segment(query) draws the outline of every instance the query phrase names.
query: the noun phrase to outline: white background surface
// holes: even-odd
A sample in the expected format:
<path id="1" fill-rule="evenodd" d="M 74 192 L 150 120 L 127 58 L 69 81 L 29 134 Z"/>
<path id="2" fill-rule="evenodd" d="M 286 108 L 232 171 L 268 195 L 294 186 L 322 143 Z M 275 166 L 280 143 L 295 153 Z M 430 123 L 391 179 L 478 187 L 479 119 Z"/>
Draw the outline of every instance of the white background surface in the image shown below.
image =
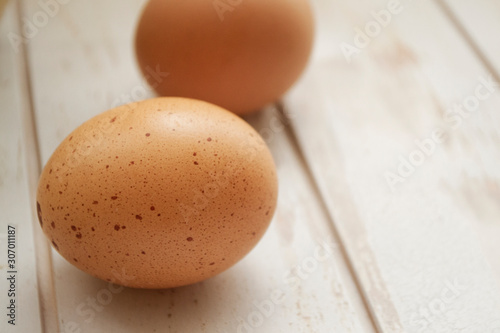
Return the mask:
<path id="1" fill-rule="evenodd" d="M 271 106 L 245 119 L 264 134 L 276 161 L 280 183 L 279 205 L 271 226 L 259 245 L 237 265 L 220 275 L 195 285 L 169 290 L 118 290 L 107 304 L 92 309 L 89 302 L 108 293 L 109 285 L 78 270 L 50 249 L 36 221 L 34 198 L 39 171 L 63 138 L 84 121 L 124 100 L 121 96 L 146 87 L 136 67 L 131 39 L 144 0 L 73 0 L 64 4 L 17 49 L 8 38 L 14 33 L 21 35 L 26 23 L 44 11 L 36 0 L 10 1 L 0 23 L 0 249 L 0 308 L 5 309 L 7 284 L 6 235 L 8 223 L 17 227 L 18 271 L 17 326 L 11 326 L 2 312 L 1 332 L 409 332 L 500 333 L 500 86 L 492 84 L 491 93 L 453 127 L 450 121 L 452 107 L 473 97 L 484 79 L 499 82 L 500 58 L 500 6 L 494 1 L 400 1 L 389 22 L 370 37 L 367 45 L 355 44 L 357 31 L 375 22 L 373 14 L 395 4 L 390 1 L 313 0 L 317 23 L 316 45 L 310 65 L 297 85 L 283 98 L 282 105 Z M 438 129 L 446 138 L 429 149 L 422 162 L 391 188 L 386 179 L 388 171 L 397 174 L 401 161 L 422 152 L 418 145 L 431 139 Z M 323 261 L 314 258 L 324 243 L 334 249 Z M 347 44 L 359 47 L 357 55 L 348 59 L 341 49 Z M 303 278 L 296 274 L 312 257 L 316 264 Z M 281 303 L 268 306 L 276 292 L 284 295 Z"/>

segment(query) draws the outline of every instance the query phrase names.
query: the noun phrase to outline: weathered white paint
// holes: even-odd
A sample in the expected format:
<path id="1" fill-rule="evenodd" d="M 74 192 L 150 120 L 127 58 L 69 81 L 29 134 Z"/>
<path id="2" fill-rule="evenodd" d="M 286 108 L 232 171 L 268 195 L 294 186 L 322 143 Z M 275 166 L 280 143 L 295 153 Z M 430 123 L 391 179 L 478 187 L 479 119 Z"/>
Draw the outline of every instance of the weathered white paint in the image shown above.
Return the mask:
<path id="1" fill-rule="evenodd" d="M 357 290 L 326 216 L 289 139 L 278 114 L 272 107 L 263 112 L 248 119 L 257 129 L 266 131 L 271 150 L 275 156 L 280 180 L 280 202 L 275 218 L 265 237 L 250 254 L 233 268 L 210 280 L 191 286 L 161 291 L 118 289 L 79 271 L 54 252 L 54 270 L 60 328 L 63 333 L 75 329 L 84 332 L 108 332 L 118 330 L 122 332 L 244 332 L 248 331 L 259 332 L 374 332 L 374 329 Z M 62 139 L 85 120 L 113 106 L 127 102 L 125 95 L 135 95 L 146 87 L 135 66 L 132 45 L 133 30 L 143 1 L 75 1 L 60 7 L 58 14 L 29 41 L 28 45 L 34 102 L 42 162 L 46 161 Z M 24 15 L 31 17 L 40 9 L 35 1 L 24 1 Z M 271 306 L 273 292 L 283 296 L 282 301 Z M 322 249 L 323 243 L 334 247 L 330 255 Z M 89 304 L 94 298 L 98 303 L 94 310 Z M 141 97 L 153 96 L 149 93 Z"/>
<path id="2" fill-rule="evenodd" d="M 4 214 L 24 227 L 20 237 L 23 293 L 19 296 L 30 315 L 23 315 L 19 332 L 57 331 L 70 332 L 74 328 L 83 332 L 237 332 L 245 322 L 255 332 L 491 332 L 500 331 L 499 255 L 500 143 L 500 88 L 487 84 L 489 71 L 498 70 L 498 45 L 493 32 L 500 22 L 494 2 L 447 1 L 450 12 L 429 1 L 367 1 L 313 0 L 318 22 L 316 46 L 309 70 L 285 99 L 286 121 L 271 107 L 246 119 L 258 130 L 262 131 L 276 160 L 280 182 L 279 206 L 271 227 L 257 247 L 235 267 L 201 284 L 168 290 L 140 290 L 115 288 L 74 268 L 55 252 L 53 268 L 35 223 L 34 245 L 31 225 L 34 219 L 32 210 L 39 149 L 42 165 L 65 136 L 87 119 L 116 105 L 152 96 L 136 68 L 132 45 L 133 32 L 143 1 L 72 1 L 57 7 L 45 24 L 40 24 L 27 42 L 28 69 L 1 34 L 0 65 L 2 116 L 0 136 L 0 207 Z M 357 28 L 377 28 L 374 12 L 387 23 L 365 39 L 370 42 L 347 62 L 340 45 L 353 44 Z M 422 164 L 409 168 L 403 182 L 390 186 L 386 180 L 387 171 L 397 174 L 402 159 L 425 159 Z M 43 10 L 37 0 L 23 0 L 21 18 L 31 20 Z M 455 103 L 474 103 L 477 97 L 479 107 L 468 116 L 447 115 Z M 13 11 L 5 13 L 0 30 L 17 29 Z M 29 97 L 33 100 L 38 141 L 30 124 Z M 92 309 L 88 304 L 94 299 L 105 300 L 111 294 L 109 304 Z M 331 255 L 324 255 L 320 247 L 324 242 L 335 245 Z M 35 247 L 38 264 L 41 302 L 36 287 Z M 300 279 L 296 268 L 316 267 Z M 457 22 L 479 47 L 474 51 Z M 31 97 L 24 81 L 26 69 L 31 79 Z M 270 306 L 272 299 L 282 291 L 283 302 Z M 53 273 L 56 295 L 50 290 Z M 458 21 L 449 21 L 451 11 Z M 441 132 L 448 137 L 439 142 Z M 292 129 L 281 126 L 290 122 Z"/>
<path id="3" fill-rule="evenodd" d="M 9 41 L 9 33 L 18 31 L 15 3 L 11 2 L 6 8 L 3 17 L 0 21 L 0 210 L 1 214 L 0 225 L 0 303 L 1 310 L 0 331 L 5 332 L 42 332 L 42 326 L 39 308 L 39 300 L 33 231 L 34 222 L 31 208 L 32 204 L 29 188 L 29 175 L 30 171 L 27 167 L 28 155 L 33 152 L 28 149 L 25 135 L 27 130 L 32 130 L 24 127 L 24 114 L 28 111 L 26 102 L 29 97 L 26 89 L 25 70 L 23 60 L 12 48 Z M 15 230 L 15 248 L 9 247 L 15 253 L 15 262 L 8 262 L 8 226 L 13 226 Z M 15 299 L 15 327 L 7 322 L 12 319 L 7 316 L 11 299 Z M 11 281 L 15 284 L 15 291 L 11 289 Z M 11 275 L 15 275 L 15 280 L 8 281 Z M 14 265 L 13 270 L 10 264 Z"/>
<path id="4" fill-rule="evenodd" d="M 332 2 L 317 0 L 316 5 L 320 27 L 313 64 L 301 81 L 286 98 L 286 107 L 295 117 L 292 123 L 302 150 L 347 249 L 378 325 L 385 332 L 493 332 L 500 327 L 500 306 L 499 279 L 494 266 L 498 265 L 498 246 L 491 241 L 485 247 L 483 235 L 492 233 L 490 239 L 498 239 L 500 156 L 498 148 L 500 133 L 499 115 L 500 99 L 498 88 L 492 93 L 481 87 L 488 78 L 488 71 L 438 6 L 428 1 L 402 1 L 386 26 L 379 25 L 379 34 L 372 32 L 366 47 L 359 43 L 359 54 L 348 62 L 341 49 L 342 42 L 354 45 L 357 28 L 374 27 L 377 23 L 372 12 L 388 11 L 391 1 Z M 449 126 L 461 120 L 446 121 L 445 114 L 455 101 L 473 103 L 478 88 L 482 99 L 476 110 L 453 129 Z M 406 177 L 391 190 L 385 176 L 387 172 L 397 173 L 400 157 L 406 159 L 413 158 L 417 166 L 408 168 Z M 440 130 L 449 137 L 442 143 L 430 143 Z M 428 155 L 422 152 L 415 140 L 427 145 Z"/>

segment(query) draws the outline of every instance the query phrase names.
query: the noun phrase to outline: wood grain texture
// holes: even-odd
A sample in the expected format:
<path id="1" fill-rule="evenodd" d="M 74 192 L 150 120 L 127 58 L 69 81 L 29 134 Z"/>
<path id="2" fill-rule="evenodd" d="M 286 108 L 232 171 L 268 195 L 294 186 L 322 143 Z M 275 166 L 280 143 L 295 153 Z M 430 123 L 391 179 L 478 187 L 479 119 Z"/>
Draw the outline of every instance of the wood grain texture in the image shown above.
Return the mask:
<path id="1" fill-rule="evenodd" d="M 499 156 L 500 120 L 497 110 L 500 106 L 500 95 L 496 83 L 483 83 L 491 79 L 487 69 L 441 10 L 432 2 L 399 1 L 399 10 L 377 31 L 373 12 L 389 8 L 390 1 L 319 1 L 315 2 L 318 24 L 317 44 L 311 66 L 300 82 L 285 99 L 285 108 L 293 117 L 291 121 L 302 151 L 306 158 L 352 261 L 380 330 L 384 332 L 493 332 L 500 329 L 500 300 L 498 267 L 498 249 L 499 223 Z M 355 44 L 356 32 L 368 26 L 372 30 L 364 43 L 359 42 L 357 55 L 348 61 L 340 48 L 343 43 Z M 453 109 L 454 103 L 465 104 L 471 109 L 459 112 Z M 399 177 L 392 187 L 387 180 L 388 172 Z M 400 159 L 414 161 L 410 167 Z M 435 140 L 436 135 L 442 132 L 445 137 Z"/>
<path id="2" fill-rule="evenodd" d="M 279 207 L 271 227 L 256 248 L 243 260 L 231 269 L 216 277 L 195 285 L 168 290 L 146 290 L 124 289 L 109 285 L 78 270 L 54 252 L 54 270 L 61 333 L 75 331 L 84 332 L 257 332 L 375 332 L 356 288 L 325 214 L 283 126 L 282 120 L 274 108 L 269 108 L 262 113 L 248 118 L 249 122 L 266 137 L 277 164 L 280 187 Z M 132 47 L 133 30 L 143 1 L 75 1 L 59 8 L 58 12 L 27 44 L 34 104 L 42 163 L 46 162 L 61 140 L 85 120 L 116 105 L 152 96 L 135 66 Z M 24 0 L 23 5 L 25 15 L 31 17 L 40 9 L 36 1 Z M 282 295 L 282 303 L 269 305 L 275 294 Z M 324 244 L 332 248 L 332 252 L 325 252 Z"/>
<path id="3" fill-rule="evenodd" d="M 0 322 L 0 332 L 42 332 L 42 325 L 39 306 L 39 297 L 32 224 L 37 222 L 33 218 L 32 212 L 29 208 L 32 203 L 29 188 L 29 171 L 27 167 L 28 151 L 25 133 L 27 129 L 24 125 L 23 114 L 27 111 L 25 101 L 29 98 L 24 79 L 24 63 L 12 46 L 9 40 L 10 33 L 18 33 L 17 13 L 15 3 L 11 3 L 7 6 L 0 24 L 0 172 L 0 209 L 2 216 L 0 223 L 0 247 L 1 251 L 0 270 L 0 284 L 2 308 L 2 318 Z M 8 262 L 8 226 L 15 227 L 15 248 L 10 248 L 15 254 L 14 262 Z M 15 325 L 7 323 L 11 318 L 6 316 L 11 299 L 15 299 L 16 312 Z M 6 279 L 15 274 L 14 289 L 11 288 L 11 283 Z M 17 272 L 11 275 L 10 271 Z M 14 265 L 13 269 L 10 264 Z"/>
<path id="4" fill-rule="evenodd" d="M 459 30 L 463 30 L 463 36 L 467 39 L 469 44 L 479 55 L 490 71 L 497 73 L 497 81 L 499 80 L 500 66 L 500 44 L 498 40 L 497 32 L 500 24 L 500 3 L 496 1 L 481 0 L 472 2 L 463 0 L 452 1 L 446 0 L 440 0 L 443 9 L 454 22 Z"/>

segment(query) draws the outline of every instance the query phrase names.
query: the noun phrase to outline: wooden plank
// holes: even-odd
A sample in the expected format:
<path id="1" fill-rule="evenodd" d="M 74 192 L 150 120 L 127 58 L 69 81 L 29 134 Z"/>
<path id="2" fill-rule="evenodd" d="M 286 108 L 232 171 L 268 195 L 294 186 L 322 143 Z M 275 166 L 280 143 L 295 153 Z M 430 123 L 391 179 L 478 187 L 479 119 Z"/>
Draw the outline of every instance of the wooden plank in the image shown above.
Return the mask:
<path id="1" fill-rule="evenodd" d="M 500 3 L 497 1 L 482 0 L 473 2 L 461 0 L 454 1 L 444 0 L 439 1 L 444 11 L 461 31 L 463 36 L 467 41 L 475 50 L 491 72 L 496 72 L 497 81 L 500 80 L 500 62 L 499 58 L 500 52 L 500 44 L 495 32 L 499 30 L 500 22 Z"/>
<path id="2" fill-rule="evenodd" d="M 385 9 L 399 2 L 374 1 L 330 1 L 316 0 L 315 5 L 319 28 L 313 61 L 308 71 L 285 100 L 285 110 L 293 115 L 291 122 L 300 146 L 342 238 L 380 330 L 386 332 L 492 332 L 500 329 L 500 304 L 498 259 L 499 247 L 495 241 L 500 234 L 498 197 L 500 173 L 498 144 L 500 136 L 499 89 L 490 84 L 491 93 L 483 84 L 490 79 L 488 71 L 447 18 L 433 2 L 400 2 L 384 27 L 376 22 L 371 12 Z M 357 27 L 363 30 L 367 26 L 373 30 L 363 43 L 359 40 L 356 56 L 348 61 L 341 47 L 346 44 L 355 45 Z M 468 103 L 473 110 L 477 99 L 479 106 L 472 112 L 449 113 L 454 103 Z M 398 167 L 404 175 L 392 187 L 386 179 L 388 172 L 398 175 Z M 401 166 L 401 158 L 413 161 L 416 166 Z M 437 142 L 435 131 L 446 134 L 442 142 Z"/>
<path id="3" fill-rule="evenodd" d="M 9 34 L 18 32 L 17 13 L 14 2 L 11 2 L 0 21 L 0 127 L 0 209 L 2 216 L 0 223 L 0 247 L 1 251 L 0 268 L 0 281 L 2 317 L 0 324 L 0 332 L 42 332 L 42 324 L 40 318 L 39 299 L 32 226 L 31 199 L 29 188 L 29 172 L 27 165 L 29 151 L 24 133 L 26 129 L 23 123 L 23 114 L 27 111 L 25 101 L 28 97 L 24 79 L 24 64 L 21 57 L 16 53 L 9 40 Z M 14 313 L 6 307 L 15 306 Z M 16 317 L 8 317 L 7 314 L 12 314 Z"/>
<path id="4" fill-rule="evenodd" d="M 477 1 L 470 3 L 460 0 L 451 2 L 443 0 L 438 2 L 443 10 L 461 33 L 463 37 L 481 60 L 486 71 L 491 73 L 493 81 L 500 82 L 500 44 L 493 31 L 500 30 L 500 3 L 493 1 Z M 482 227 L 475 230 L 486 253 L 493 254 L 499 250 L 498 239 L 500 232 L 498 224 L 498 218 L 500 211 L 498 204 L 498 187 L 490 181 L 484 186 L 487 193 L 478 196 L 476 193 L 480 190 L 477 186 L 470 185 L 465 189 L 462 201 L 471 200 L 473 204 L 464 203 L 473 211 L 473 215 L 479 217 Z M 497 276 L 500 277 L 500 262 L 491 256 L 491 265 Z M 498 114 L 498 103 L 495 108 L 491 111 Z M 493 158 L 489 158 L 487 164 L 494 163 Z M 490 152 L 481 149 L 483 154 Z M 488 169 L 494 168 L 492 164 Z M 482 161 L 487 156 L 483 155 Z M 485 125 L 486 119 L 481 125 Z M 485 199 L 485 203 L 480 202 Z"/>
<path id="5" fill-rule="evenodd" d="M 266 135 L 277 164 L 280 181 L 280 199 L 276 216 L 265 237 L 250 254 L 233 268 L 214 278 L 199 284 L 170 290 L 151 290 L 117 289 L 80 271 L 54 252 L 54 268 L 61 331 L 102 332 L 118 331 L 123 332 L 151 332 L 167 330 L 171 332 L 318 332 L 327 331 L 350 332 L 374 332 L 371 322 L 356 288 L 327 218 L 284 130 L 275 109 L 270 109 L 247 120 Z M 61 140 L 83 121 L 119 103 L 127 102 L 127 96 L 144 90 L 145 85 L 135 66 L 132 50 L 132 33 L 143 1 L 128 0 L 119 2 L 88 1 L 72 2 L 60 7 L 59 11 L 28 44 L 34 103 L 40 141 L 41 159 L 45 163 Z M 24 1 L 24 11 L 29 18 L 40 9 L 34 1 Z M 334 249 L 330 254 L 314 259 L 321 252 L 321 244 L 333 244 Z M 284 294 L 282 303 L 270 305 L 273 293 Z M 131 98 L 152 96 L 150 91 Z M 303 265 L 311 265 L 306 273 L 301 272 Z M 112 299 L 106 300 L 104 294 L 112 295 Z"/>
<path id="6" fill-rule="evenodd" d="M 44 141 L 41 148 L 42 164 L 46 162 L 54 150 L 70 131 L 88 119 L 104 110 L 135 100 L 151 96 L 151 90 L 141 78 L 136 70 L 133 47 L 131 42 L 136 19 L 144 1 L 122 1 L 118 2 L 104 1 L 91 1 L 87 3 L 80 1 L 71 1 L 54 8 L 46 24 L 36 28 L 26 44 L 30 52 L 29 63 L 37 79 L 34 83 L 33 96 L 34 106 L 47 112 L 41 116 L 37 112 L 37 122 L 40 136 Z M 46 13 L 37 1 L 23 0 L 24 17 L 32 17 L 38 13 Z M 67 110 L 62 101 L 69 99 L 65 96 L 72 96 L 71 111 Z M 31 55 L 36 51 L 36 56 Z"/>

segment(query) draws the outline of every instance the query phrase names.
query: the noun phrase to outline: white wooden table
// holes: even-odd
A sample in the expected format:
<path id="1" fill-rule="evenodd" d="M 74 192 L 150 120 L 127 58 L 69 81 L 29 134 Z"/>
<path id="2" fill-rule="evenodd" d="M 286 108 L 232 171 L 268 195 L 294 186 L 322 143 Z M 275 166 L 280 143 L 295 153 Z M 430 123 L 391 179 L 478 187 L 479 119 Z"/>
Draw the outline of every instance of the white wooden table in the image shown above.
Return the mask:
<path id="1" fill-rule="evenodd" d="M 54 0 L 58 7 L 43 8 L 37 0 L 10 1 L 0 22 L 0 324 L 0 332 L 270 332 L 421 332 L 500 333 L 500 84 L 500 2 L 492 0 L 400 0 L 313 0 L 317 23 L 316 43 L 311 63 L 302 78 L 280 103 L 246 118 L 264 136 L 276 160 L 280 183 L 279 205 L 270 229 L 255 249 L 232 269 L 202 283 L 170 290 L 117 289 L 76 269 L 51 249 L 37 224 L 34 199 L 39 171 L 63 138 L 81 123 L 147 89 L 134 62 L 132 36 L 144 0 Z M 8 225 L 16 229 L 16 326 L 8 324 L 8 233 Z M 15 36 L 24 36 L 23 42 L 16 42 Z M 358 32 L 368 29 L 366 38 Z"/>

